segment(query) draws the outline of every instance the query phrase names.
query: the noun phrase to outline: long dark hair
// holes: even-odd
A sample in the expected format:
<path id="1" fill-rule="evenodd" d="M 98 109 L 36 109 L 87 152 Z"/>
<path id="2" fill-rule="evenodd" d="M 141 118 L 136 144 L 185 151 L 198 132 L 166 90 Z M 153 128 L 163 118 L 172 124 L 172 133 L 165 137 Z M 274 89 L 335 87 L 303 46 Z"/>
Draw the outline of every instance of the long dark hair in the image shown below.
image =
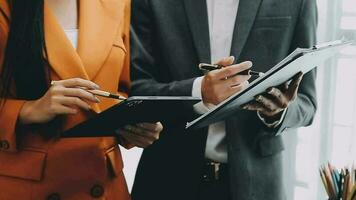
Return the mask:
<path id="1" fill-rule="evenodd" d="M 10 29 L 5 54 L 4 61 L 0 77 L 0 99 L 4 99 L 14 97 L 18 99 L 33 100 L 43 96 L 48 88 L 48 77 L 44 52 L 46 52 L 44 34 L 44 0 L 8 0 L 11 10 Z M 12 92 L 14 88 L 16 92 Z"/>

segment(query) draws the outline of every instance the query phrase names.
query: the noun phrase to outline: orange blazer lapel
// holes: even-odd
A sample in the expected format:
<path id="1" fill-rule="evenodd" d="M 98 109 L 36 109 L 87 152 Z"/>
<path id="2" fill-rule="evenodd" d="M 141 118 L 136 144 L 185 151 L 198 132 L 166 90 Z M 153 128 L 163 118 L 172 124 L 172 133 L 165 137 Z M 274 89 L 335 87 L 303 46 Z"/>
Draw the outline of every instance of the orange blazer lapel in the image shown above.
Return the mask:
<path id="1" fill-rule="evenodd" d="M 48 5 L 45 4 L 45 35 L 46 45 L 48 60 L 52 68 L 61 79 L 78 78 L 86 79 L 87 80 L 91 80 L 87 73 L 86 69 L 83 64 L 82 60 L 67 37 L 63 29 L 50 9 Z M 101 110 L 97 104 L 92 104 L 92 108 L 95 112 L 99 112 Z"/>
<path id="2" fill-rule="evenodd" d="M 47 4 L 45 4 L 44 14 L 45 34 L 46 45 L 48 60 L 51 66 L 61 79 L 66 79 L 76 77 L 85 79 L 89 79 L 79 56 L 74 48 L 68 39 L 63 29 L 59 23 Z"/>
<path id="3" fill-rule="evenodd" d="M 79 37 L 78 52 L 86 71 L 90 79 L 94 79 L 97 74 L 100 70 L 110 52 L 120 24 L 121 16 L 125 14 L 119 11 L 125 1 L 118 0 L 80 0 L 79 33 Z"/>

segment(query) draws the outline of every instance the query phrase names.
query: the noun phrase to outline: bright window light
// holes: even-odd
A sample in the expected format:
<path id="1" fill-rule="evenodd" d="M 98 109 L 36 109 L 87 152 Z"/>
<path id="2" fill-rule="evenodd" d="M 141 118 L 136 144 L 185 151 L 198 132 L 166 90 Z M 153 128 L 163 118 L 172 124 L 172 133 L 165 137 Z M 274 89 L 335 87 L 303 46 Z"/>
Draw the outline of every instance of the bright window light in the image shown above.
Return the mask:
<path id="1" fill-rule="evenodd" d="M 307 199 L 311 199 L 312 193 L 311 195 L 311 190 L 310 192 L 307 188 L 299 187 L 295 187 L 294 194 L 294 199 L 296 200 Z"/>
<path id="2" fill-rule="evenodd" d="M 347 13 L 356 13 L 356 1 L 354 0 L 344 0 L 343 3 L 343 11 Z"/>
<path id="3" fill-rule="evenodd" d="M 345 48 L 340 51 L 340 52 L 342 55 L 351 56 L 355 56 L 356 58 L 356 46 L 349 46 Z"/>
<path id="4" fill-rule="evenodd" d="M 349 30 L 356 30 L 356 17 L 352 17 L 346 16 L 348 17 L 344 16 L 346 17 L 342 17 L 340 27 L 342 28 L 340 29 Z"/>
<path id="5" fill-rule="evenodd" d="M 351 140 L 353 132 L 351 127 L 345 127 L 335 126 L 333 132 L 333 143 L 332 148 L 331 163 L 337 168 L 342 168 L 351 164 L 352 164 L 353 160 L 353 156 L 351 156 L 352 150 L 352 140 Z"/>
<path id="6" fill-rule="evenodd" d="M 337 75 L 335 100 L 334 117 L 334 123 L 339 125 L 350 126 L 355 122 L 355 109 L 356 95 L 354 91 L 356 91 L 356 67 L 354 59 L 339 59 L 337 66 Z"/>

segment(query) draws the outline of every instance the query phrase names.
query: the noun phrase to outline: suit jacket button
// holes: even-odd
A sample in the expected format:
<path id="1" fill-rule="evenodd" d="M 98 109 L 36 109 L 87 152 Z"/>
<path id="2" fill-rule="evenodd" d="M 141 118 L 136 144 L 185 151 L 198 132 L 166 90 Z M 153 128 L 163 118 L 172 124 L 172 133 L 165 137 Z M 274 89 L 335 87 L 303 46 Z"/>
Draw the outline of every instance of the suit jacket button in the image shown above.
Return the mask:
<path id="1" fill-rule="evenodd" d="M 6 150 L 9 149 L 10 146 L 8 141 L 5 140 L 0 143 L 2 143 L 1 147 L 2 145 L 2 149 Z"/>
<path id="2" fill-rule="evenodd" d="M 97 198 L 101 197 L 104 193 L 104 188 L 100 185 L 94 185 L 91 189 L 91 190 L 90 192 L 92 197 Z"/>
<path id="3" fill-rule="evenodd" d="M 60 200 L 61 199 L 59 194 L 55 193 L 51 194 L 47 197 L 47 200 Z"/>

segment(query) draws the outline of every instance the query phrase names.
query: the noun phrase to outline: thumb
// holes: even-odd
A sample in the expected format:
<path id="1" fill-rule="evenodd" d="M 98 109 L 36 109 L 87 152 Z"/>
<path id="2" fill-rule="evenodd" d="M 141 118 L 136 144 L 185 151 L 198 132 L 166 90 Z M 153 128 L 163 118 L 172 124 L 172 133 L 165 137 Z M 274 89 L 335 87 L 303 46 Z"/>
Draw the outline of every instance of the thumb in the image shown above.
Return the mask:
<path id="1" fill-rule="evenodd" d="M 235 60 L 235 57 L 233 56 L 229 56 L 231 57 L 226 57 L 218 61 L 216 64 L 224 66 L 224 67 L 229 66 L 233 64 Z"/>
<path id="2" fill-rule="evenodd" d="M 292 99 L 296 97 L 299 87 L 300 84 L 302 80 L 304 74 L 301 72 L 294 76 L 294 79 L 293 77 L 292 81 L 289 86 L 288 92 L 287 92 L 289 97 Z"/>

